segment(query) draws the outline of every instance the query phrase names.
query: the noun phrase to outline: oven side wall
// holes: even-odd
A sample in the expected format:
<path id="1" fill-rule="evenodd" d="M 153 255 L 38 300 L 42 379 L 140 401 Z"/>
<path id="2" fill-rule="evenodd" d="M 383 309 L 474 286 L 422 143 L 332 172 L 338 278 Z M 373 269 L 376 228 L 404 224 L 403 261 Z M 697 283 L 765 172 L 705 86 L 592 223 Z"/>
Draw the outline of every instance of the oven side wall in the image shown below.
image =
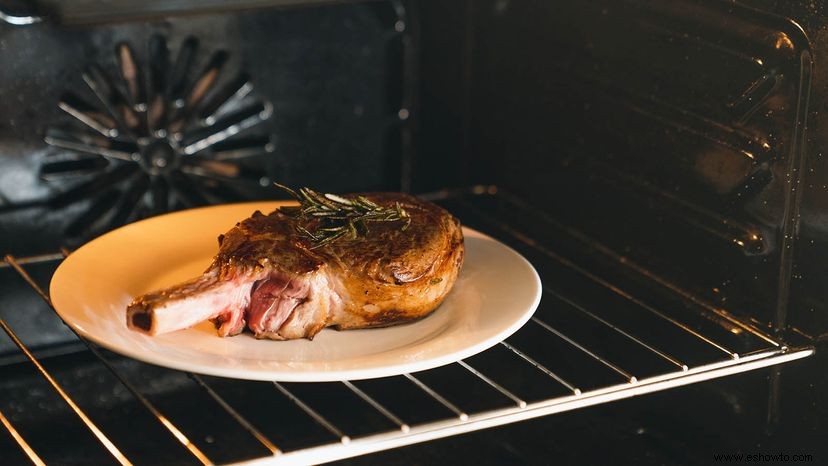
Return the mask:
<path id="1" fill-rule="evenodd" d="M 465 46 L 470 55 L 468 132 L 467 167 L 472 183 L 495 184 L 546 214 L 562 235 L 545 239 L 573 258 L 608 262 L 718 313 L 736 314 L 762 328 L 783 331 L 794 325 L 812 336 L 826 332 L 828 324 L 819 260 L 828 250 L 821 240 L 819 199 L 828 193 L 819 150 L 818 105 L 820 79 L 820 37 L 796 8 L 773 5 L 691 1 L 561 2 L 476 1 L 463 27 L 472 31 Z"/>

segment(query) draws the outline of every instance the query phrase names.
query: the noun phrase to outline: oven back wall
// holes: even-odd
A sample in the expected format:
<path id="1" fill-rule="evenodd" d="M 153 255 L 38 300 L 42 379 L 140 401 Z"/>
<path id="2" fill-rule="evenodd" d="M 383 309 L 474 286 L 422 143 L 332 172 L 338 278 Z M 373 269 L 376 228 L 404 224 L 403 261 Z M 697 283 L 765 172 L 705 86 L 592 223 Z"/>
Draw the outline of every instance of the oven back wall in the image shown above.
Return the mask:
<path id="1" fill-rule="evenodd" d="M 399 189 L 400 183 L 400 33 L 393 28 L 397 19 L 389 2 L 366 3 L 186 16 L 148 22 L 129 22 L 69 27 L 46 22 L 26 27 L 0 26 L 0 213 L 0 252 L 26 254 L 54 251 L 61 245 L 75 246 L 120 223 L 169 210 L 201 204 L 285 196 L 270 185 L 272 181 L 336 191 Z M 129 43 L 131 57 L 122 46 Z"/>

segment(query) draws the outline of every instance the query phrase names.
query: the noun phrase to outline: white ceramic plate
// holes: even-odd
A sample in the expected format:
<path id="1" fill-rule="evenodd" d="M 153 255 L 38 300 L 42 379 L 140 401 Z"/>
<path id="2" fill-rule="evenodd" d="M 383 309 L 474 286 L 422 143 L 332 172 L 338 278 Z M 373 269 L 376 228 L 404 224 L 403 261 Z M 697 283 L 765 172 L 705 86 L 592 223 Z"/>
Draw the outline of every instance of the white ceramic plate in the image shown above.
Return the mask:
<path id="1" fill-rule="evenodd" d="M 427 318 L 408 324 L 378 329 L 340 331 L 325 329 L 312 340 L 280 341 L 257 340 L 247 333 L 228 338 L 219 338 L 210 322 L 189 329 L 153 337 L 130 331 L 125 325 L 125 309 L 134 296 L 179 282 L 204 272 L 218 248 L 217 237 L 256 210 L 269 213 L 281 204 L 274 202 L 259 202 L 208 207 L 159 216 L 123 227 L 93 240 L 70 255 L 55 272 L 50 287 L 52 301 L 61 317 L 83 336 L 113 351 L 150 363 L 191 372 L 244 379 L 290 381 L 327 381 L 381 377 L 429 369 L 465 358 L 489 348 L 519 329 L 530 317 L 539 303 L 541 292 L 540 280 L 532 266 L 515 251 L 487 236 L 470 229 L 464 229 L 466 250 L 465 263 L 457 282 L 444 303 Z"/>

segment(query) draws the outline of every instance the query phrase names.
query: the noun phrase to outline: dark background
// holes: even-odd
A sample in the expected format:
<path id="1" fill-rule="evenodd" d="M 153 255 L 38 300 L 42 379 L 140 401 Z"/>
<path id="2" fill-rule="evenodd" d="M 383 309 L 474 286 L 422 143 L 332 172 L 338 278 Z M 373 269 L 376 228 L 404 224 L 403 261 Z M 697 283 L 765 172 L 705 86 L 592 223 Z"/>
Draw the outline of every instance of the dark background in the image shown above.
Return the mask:
<path id="1" fill-rule="evenodd" d="M 74 245 L 117 225 L 106 225 L 82 238 L 67 238 L 65 227 L 84 213 L 101 192 L 93 192 L 57 209 L 48 201 L 86 178 L 46 181 L 37 176 L 45 161 L 74 155 L 43 143 L 47 127 L 70 119 L 56 108 L 65 89 L 84 89 L 80 73 L 90 61 L 114 70 L 114 44 L 126 40 L 138 47 L 156 32 L 168 37 L 172 54 L 190 34 L 200 39 L 199 63 L 219 48 L 231 53 L 227 68 L 249 71 L 258 95 L 274 104 L 274 116 L 256 130 L 271 135 L 274 153 L 241 164 L 282 182 L 333 191 L 404 189 L 419 193 L 484 184 L 514 193 L 533 208 L 585 234 L 693 296 L 786 338 L 792 332 L 809 337 L 818 345 L 817 356 L 788 365 L 614 403 L 354 459 L 350 464 L 590 464 L 610 462 L 646 464 L 711 464 L 713 453 L 813 454 L 817 465 L 825 460 L 826 385 L 822 341 L 828 332 L 825 278 L 826 241 L 824 139 L 820 115 L 824 105 L 826 21 L 822 5 L 809 2 L 594 1 L 590 2 L 488 0 L 347 3 L 235 11 L 246 4 L 195 7 L 183 1 L 159 12 L 155 3 L 120 2 L 109 10 L 81 0 L 59 4 L 44 2 L 37 9 L 52 16 L 46 24 L 30 28 L 0 27 L 0 253 L 22 255 L 55 251 L 61 245 Z M 6 268 L 0 312 L 35 347 L 49 348 L 69 339 L 31 292 L 18 286 Z M 233 182 L 245 199 L 282 197 L 277 190 Z M 403 6 L 406 30 L 394 30 Z M 24 12 L 28 5 L 8 5 Z"/>

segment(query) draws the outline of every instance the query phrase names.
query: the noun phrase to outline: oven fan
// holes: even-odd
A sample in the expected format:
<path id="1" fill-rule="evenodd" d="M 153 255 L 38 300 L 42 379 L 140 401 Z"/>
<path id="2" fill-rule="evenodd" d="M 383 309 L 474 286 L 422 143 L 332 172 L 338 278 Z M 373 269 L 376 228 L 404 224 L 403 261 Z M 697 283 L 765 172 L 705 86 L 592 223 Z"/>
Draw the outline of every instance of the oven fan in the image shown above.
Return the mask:
<path id="1" fill-rule="evenodd" d="M 115 49 L 118 71 L 114 78 L 97 65 L 90 65 L 81 76 L 98 101 L 95 106 L 70 91 L 63 95 L 58 107 L 74 118 L 72 126 L 49 126 L 45 138 L 46 144 L 72 151 L 47 160 L 41 167 L 40 176 L 47 180 L 78 178 L 84 180 L 50 198 L 48 205 L 56 209 L 87 201 L 87 208 L 69 222 L 64 233 L 72 242 L 85 239 L 134 220 L 172 210 L 215 203 L 238 201 L 251 197 L 249 193 L 271 184 L 269 178 L 241 161 L 274 152 L 269 135 L 234 136 L 269 119 L 272 114 L 272 105 L 251 95 L 253 86 L 244 71 L 229 80 L 220 80 L 229 55 L 224 51 L 215 52 L 200 73 L 191 78 L 199 41 L 191 36 L 183 41 L 173 65 L 170 59 L 166 38 L 155 34 L 148 42 L 147 69 L 142 68 L 130 43 L 119 43 Z"/>

